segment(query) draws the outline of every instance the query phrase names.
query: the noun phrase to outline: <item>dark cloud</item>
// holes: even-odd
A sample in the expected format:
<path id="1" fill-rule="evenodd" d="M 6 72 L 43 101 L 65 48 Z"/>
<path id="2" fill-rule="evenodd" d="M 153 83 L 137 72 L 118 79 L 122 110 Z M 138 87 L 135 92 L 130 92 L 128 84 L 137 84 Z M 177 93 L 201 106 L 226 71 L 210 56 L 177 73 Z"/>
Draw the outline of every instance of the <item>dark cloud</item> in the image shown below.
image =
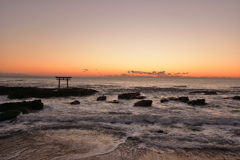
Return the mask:
<path id="1" fill-rule="evenodd" d="M 83 72 L 87 72 L 89 70 L 87 69 L 83 69 Z"/>
<path id="2" fill-rule="evenodd" d="M 146 76 L 161 77 L 180 77 L 184 75 L 186 75 L 189 73 L 187 72 L 182 72 L 184 73 L 179 72 L 175 73 L 166 73 L 166 71 L 157 71 L 159 72 L 155 71 L 149 72 L 138 71 L 130 70 L 132 71 L 127 71 L 128 75 L 131 76 Z M 126 75 L 125 73 L 124 75 Z"/>

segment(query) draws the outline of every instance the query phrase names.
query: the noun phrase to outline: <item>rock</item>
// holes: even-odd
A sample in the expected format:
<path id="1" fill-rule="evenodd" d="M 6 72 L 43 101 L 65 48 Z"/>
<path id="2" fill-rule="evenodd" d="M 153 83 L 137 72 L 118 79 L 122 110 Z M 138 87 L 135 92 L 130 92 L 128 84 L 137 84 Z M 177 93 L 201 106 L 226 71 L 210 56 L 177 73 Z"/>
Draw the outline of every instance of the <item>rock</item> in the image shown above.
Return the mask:
<path id="1" fill-rule="evenodd" d="M 140 93 L 139 92 L 135 92 L 133 93 L 127 93 L 119 94 L 118 97 L 120 99 L 143 99 L 147 97 L 143 96 L 140 96 Z"/>
<path id="2" fill-rule="evenodd" d="M 240 96 L 235 96 L 231 99 L 237 100 L 240 100 Z"/>
<path id="3" fill-rule="evenodd" d="M 206 105 L 205 100 L 206 99 L 196 99 L 198 100 L 193 100 L 188 102 L 189 105 Z"/>
<path id="4" fill-rule="evenodd" d="M 133 136 L 131 136 L 127 138 L 127 140 L 139 142 L 143 142 L 142 141 L 139 137 Z"/>
<path id="5" fill-rule="evenodd" d="M 77 88 L 63 89 L 59 90 L 46 88 L 25 87 L 6 87 L 0 86 L 0 95 L 8 95 L 8 98 L 12 99 L 16 98 L 18 99 L 34 97 L 37 98 L 44 98 L 59 97 L 78 96 L 83 96 L 92 95 L 98 91 L 90 89 Z"/>
<path id="6" fill-rule="evenodd" d="M 19 108 L 18 111 L 20 111 L 24 114 L 27 114 L 32 112 L 28 109 L 24 107 L 23 108 Z"/>
<path id="7" fill-rule="evenodd" d="M 69 104 L 73 105 L 77 105 L 81 103 L 77 100 L 74 101 Z"/>
<path id="8" fill-rule="evenodd" d="M 137 102 L 133 105 L 136 106 L 147 107 L 152 105 L 152 100 L 142 100 Z"/>
<path id="9" fill-rule="evenodd" d="M 115 100 L 111 101 L 107 102 L 109 103 L 119 103 L 119 101 Z"/>
<path id="10" fill-rule="evenodd" d="M 217 92 L 215 91 L 193 91 L 188 93 L 193 94 L 198 94 L 211 95 L 217 95 Z"/>
<path id="11" fill-rule="evenodd" d="M 159 101 L 162 103 L 169 102 L 169 100 L 165 98 L 163 98 Z"/>
<path id="12" fill-rule="evenodd" d="M 186 103 L 190 100 L 189 99 L 188 97 L 177 97 L 179 98 L 173 97 L 171 97 L 167 99 L 170 99 L 168 100 L 178 101 Z"/>
<path id="13" fill-rule="evenodd" d="M 103 95 L 103 96 L 98 97 L 97 100 L 98 101 L 105 101 L 107 97 Z"/>
<path id="14" fill-rule="evenodd" d="M 9 120 L 15 118 L 20 114 L 21 114 L 21 112 L 16 110 L 9 110 L 7 111 L 6 111 L 0 114 L 0 121 L 2 121 Z"/>
<path id="15" fill-rule="evenodd" d="M 189 98 L 187 97 L 179 97 L 178 100 L 182 102 L 187 103 L 189 100 Z"/>
<path id="16" fill-rule="evenodd" d="M 31 101 L 25 102 L 27 101 L 19 102 L 15 102 L 0 104 L 0 112 L 12 110 L 16 110 L 24 113 L 30 112 L 32 110 L 39 110 L 43 109 L 43 102 L 42 104 L 41 100 L 33 100 L 35 101 Z"/>
<path id="17" fill-rule="evenodd" d="M 167 99 L 172 100 L 177 100 L 177 98 L 175 97 L 170 97 Z"/>

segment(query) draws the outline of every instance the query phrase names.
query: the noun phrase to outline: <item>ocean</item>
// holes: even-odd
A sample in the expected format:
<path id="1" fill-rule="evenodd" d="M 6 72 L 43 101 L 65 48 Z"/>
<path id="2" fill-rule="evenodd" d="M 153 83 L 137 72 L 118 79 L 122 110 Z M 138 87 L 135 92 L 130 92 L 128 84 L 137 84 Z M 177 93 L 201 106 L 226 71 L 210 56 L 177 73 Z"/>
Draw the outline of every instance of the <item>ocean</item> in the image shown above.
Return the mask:
<path id="1" fill-rule="evenodd" d="M 73 77 L 69 82 L 69 87 L 76 87 L 94 89 L 98 91 L 95 95 L 81 97 L 45 98 L 41 99 L 44 104 L 44 109 L 36 113 L 24 114 L 19 116 L 13 121 L 8 121 L 0 122 L 0 137 L 9 136 L 21 133 L 47 132 L 50 137 L 53 133 L 55 137 L 62 138 L 67 135 L 71 135 L 71 138 L 77 140 L 82 133 L 76 133 L 80 129 L 86 131 L 85 135 L 89 135 L 89 129 L 98 131 L 100 136 L 102 130 L 111 133 L 112 137 L 107 140 L 103 138 L 98 144 L 103 148 L 103 140 L 111 142 L 111 147 L 107 146 L 105 151 L 114 150 L 118 145 L 123 143 L 130 137 L 139 141 L 139 147 L 156 148 L 156 147 L 178 149 L 216 149 L 223 150 L 240 151 L 240 101 L 231 98 L 240 95 L 240 79 L 214 78 L 158 78 L 142 77 L 138 78 L 132 77 L 115 77 L 85 78 Z M 58 83 L 55 77 L 0 77 L 0 86 L 16 86 L 48 88 L 58 88 Z M 126 100 L 117 99 L 119 94 L 129 92 L 139 92 L 149 100 L 153 100 L 152 107 L 135 107 L 132 105 L 140 99 Z M 199 99 L 205 99 L 207 104 L 203 106 L 192 106 L 182 102 L 176 101 L 171 101 L 164 103 L 159 102 L 162 98 L 177 97 L 188 96 L 190 100 Z M 24 100 L 14 99 L 8 99 L 5 94 L 0 97 L 0 104 L 10 102 L 19 102 Z M 217 95 L 191 94 L 189 93 L 200 90 L 209 91 L 216 91 Z M 103 95 L 107 96 L 107 101 L 96 101 L 97 97 Z M 81 105 L 69 105 L 73 100 L 79 100 Z M 66 87 L 66 81 L 61 81 L 61 87 Z M 118 100 L 120 103 L 107 103 L 113 100 Z M 29 98 L 24 101 L 30 101 L 39 98 Z M 99 150 L 93 153 L 103 153 L 103 151 Z M 59 132 L 52 132 L 57 129 Z"/>

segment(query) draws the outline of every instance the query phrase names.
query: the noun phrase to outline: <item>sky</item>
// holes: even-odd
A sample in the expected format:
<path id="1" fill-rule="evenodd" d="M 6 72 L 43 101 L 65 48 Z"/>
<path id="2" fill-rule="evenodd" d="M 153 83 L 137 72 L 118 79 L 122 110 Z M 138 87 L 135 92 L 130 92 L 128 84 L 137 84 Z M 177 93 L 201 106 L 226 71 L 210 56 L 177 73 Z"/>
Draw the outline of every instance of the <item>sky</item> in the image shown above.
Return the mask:
<path id="1" fill-rule="evenodd" d="M 168 77 L 171 76 L 204 77 L 240 77 L 240 0 L 0 0 L 0 73 L 16 73 L 49 76 L 143 76 Z"/>

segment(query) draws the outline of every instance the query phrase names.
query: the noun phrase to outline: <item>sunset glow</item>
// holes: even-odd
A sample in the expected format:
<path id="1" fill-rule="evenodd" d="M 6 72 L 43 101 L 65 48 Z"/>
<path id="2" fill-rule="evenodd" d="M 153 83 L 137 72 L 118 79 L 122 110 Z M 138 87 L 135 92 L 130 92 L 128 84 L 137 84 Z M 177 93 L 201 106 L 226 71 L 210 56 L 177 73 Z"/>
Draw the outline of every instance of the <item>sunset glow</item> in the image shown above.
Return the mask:
<path id="1" fill-rule="evenodd" d="M 0 0 L 0 57 L 0 73 L 17 73 L 34 75 L 53 76 L 57 75 L 70 76 L 142 76 L 159 76 L 154 72 L 161 72 L 165 71 L 166 74 L 160 76 L 172 76 L 180 72 L 177 76 L 198 77 L 240 77 L 240 1 L 236 0 L 203 0 L 199 1 L 183 0 L 158 1 L 150 0 L 123 0 L 119 1 L 101 0 L 53 0 L 49 1 L 45 0 L 34 1 L 30 0 Z M 137 73 L 130 71 L 138 71 Z"/>

